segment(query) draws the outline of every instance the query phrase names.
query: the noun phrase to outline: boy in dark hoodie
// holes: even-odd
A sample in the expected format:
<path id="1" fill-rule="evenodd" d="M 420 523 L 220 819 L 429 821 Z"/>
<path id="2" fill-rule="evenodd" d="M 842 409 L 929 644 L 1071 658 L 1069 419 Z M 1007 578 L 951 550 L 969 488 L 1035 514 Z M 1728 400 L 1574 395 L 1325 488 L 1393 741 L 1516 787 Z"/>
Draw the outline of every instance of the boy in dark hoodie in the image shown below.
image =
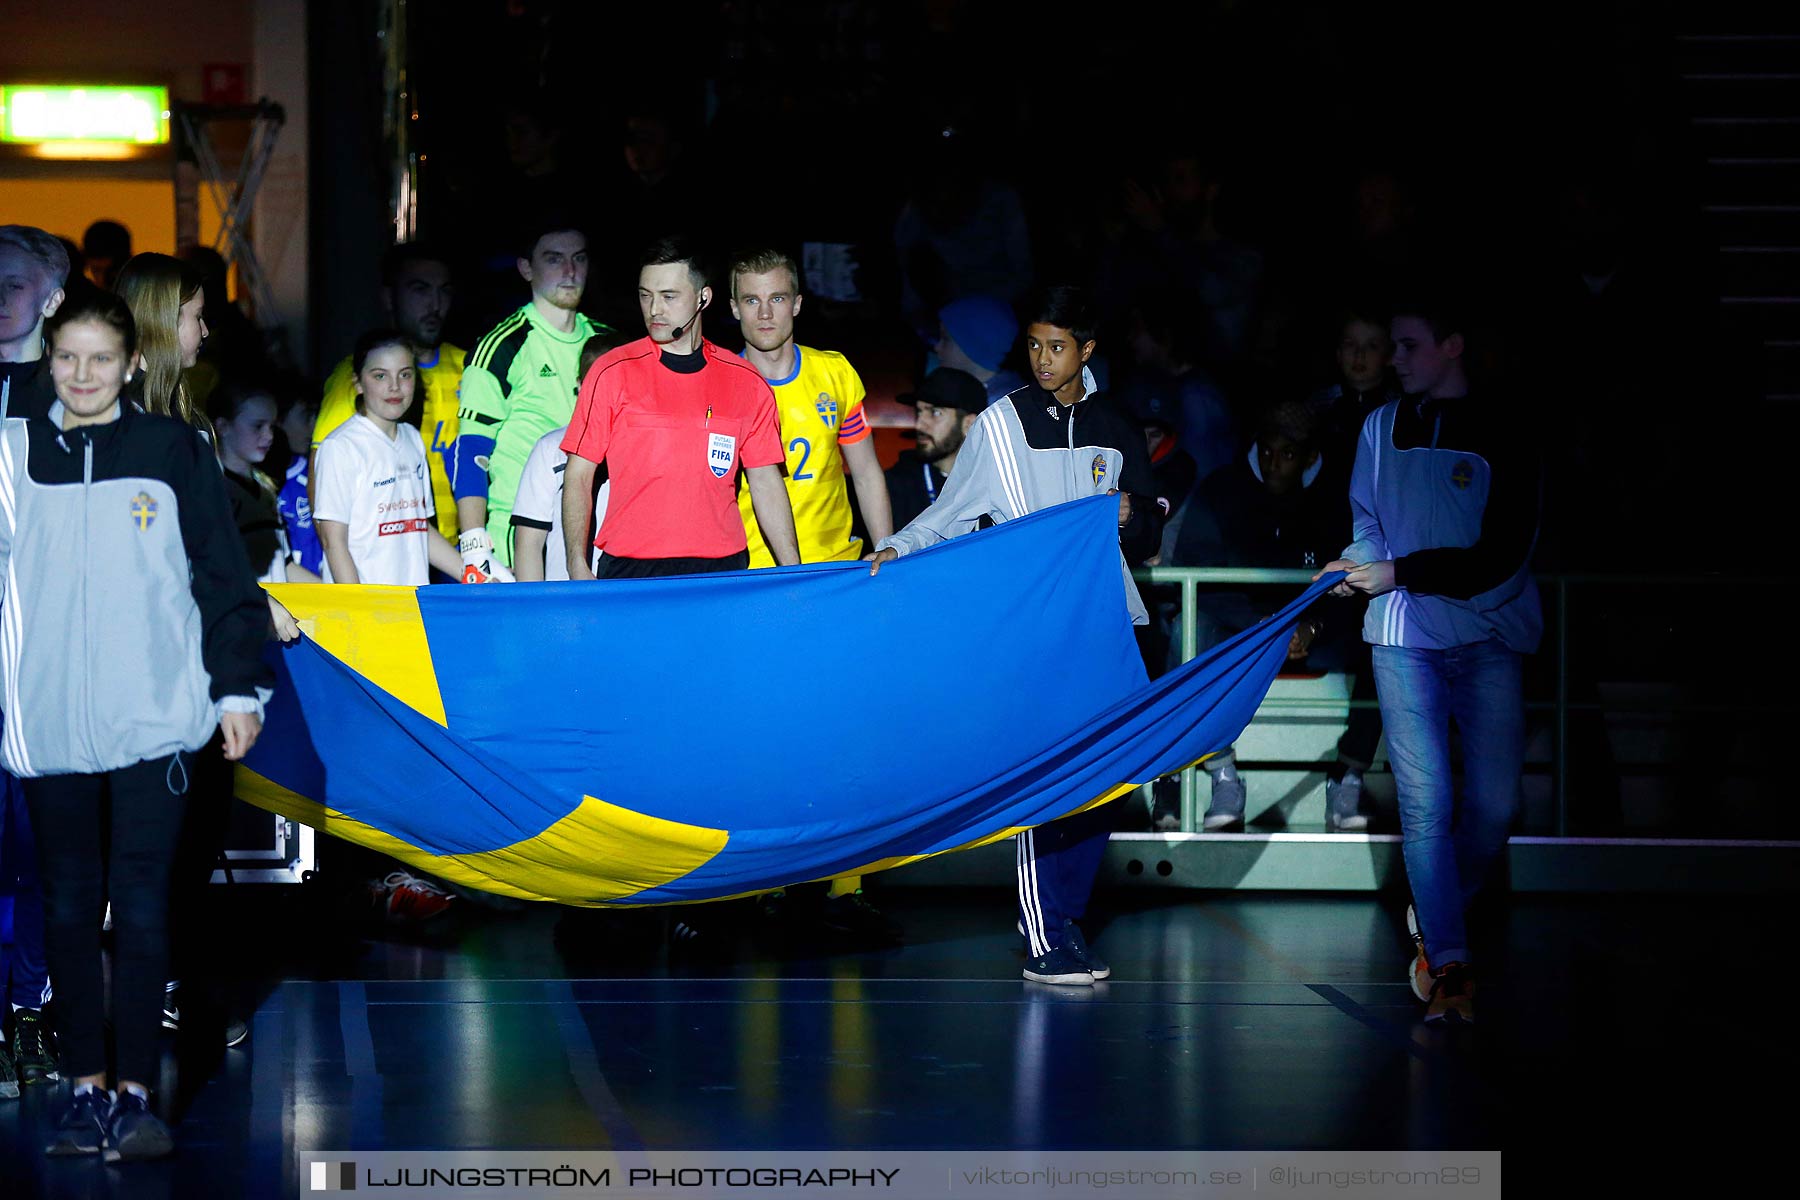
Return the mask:
<path id="1" fill-rule="evenodd" d="M 1266 409 L 1258 419 L 1256 438 L 1247 455 L 1203 479 L 1188 503 L 1174 551 L 1175 566 L 1315 569 L 1332 558 L 1349 520 L 1346 495 L 1325 485 L 1333 477 L 1322 455 L 1314 409 L 1302 402 L 1281 402 Z M 1281 605 L 1279 594 L 1256 595 L 1234 591 L 1203 591 L 1198 598 L 1198 647 L 1203 650 L 1264 619 Z M 1247 796 L 1231 748 L 1204 763 L 1211 782 L 1211 800 L 1201 826 L 1207 832 L 1242 829 Z M 1306 659 L 1326 626 L 1316 612 L 1300 619 L 1288 651 L 1291 662 Z M 1158 813 L 1163 826 L 1173 814 Z"/>

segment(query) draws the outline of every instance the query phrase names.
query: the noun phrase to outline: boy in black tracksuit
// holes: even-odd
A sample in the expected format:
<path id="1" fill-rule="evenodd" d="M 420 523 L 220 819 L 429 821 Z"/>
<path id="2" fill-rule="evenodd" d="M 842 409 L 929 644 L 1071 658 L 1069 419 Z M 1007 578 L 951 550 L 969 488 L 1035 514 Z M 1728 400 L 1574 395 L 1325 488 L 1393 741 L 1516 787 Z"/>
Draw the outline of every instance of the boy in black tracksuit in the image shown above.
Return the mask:
<path id="1" fill-rule="evenodd" d="M 1091 378 L 1084 366 L 1095 349 L 1093 314 L 1083 291 L 1057 286 L 1040 294 L 1025 334 L 1033 382 L 1000 399 L 976 418 L 939 499 L 905 527 L 878 544 L 870 574 L 895 558 L 973 529 L 984 516 L 998 524 L 1056 504 L 1100 494 L 1117 494 L 1125 598 L 1134 624 L 1147 624 L 1147 615 L 1128 569 L 1157 551 L 1164 519 L 1144 437 L 1135 423 L 1089 392 Z M 1018 834 L 1019 926 L 1029 945 L 1024 977 L 1035 982 L 1090 985 L 1110 975 L 1110 968 L 1088 950 L 1079 928 L 1113 821 L 1107 805 Z"/>

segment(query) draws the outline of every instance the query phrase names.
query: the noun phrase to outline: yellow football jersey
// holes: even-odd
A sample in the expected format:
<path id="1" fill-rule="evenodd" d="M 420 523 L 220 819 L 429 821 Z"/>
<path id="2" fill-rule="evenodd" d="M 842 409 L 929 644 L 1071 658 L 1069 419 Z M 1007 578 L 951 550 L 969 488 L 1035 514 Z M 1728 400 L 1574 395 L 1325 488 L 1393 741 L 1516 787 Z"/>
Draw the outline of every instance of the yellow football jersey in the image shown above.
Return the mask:
<path id="1" fill-rule="evenodd" d="M 866 389 L 843 354 L 796 346 L 796 368 L 786 380 L 769 381 L 776 398 L 787 469 L 786 487 L 793 511 L 802 562 L 855 560 L 862 556 L 862 540 L 851 536 L 852 520 L 842 448 L 871 436 L 862 412 Z M 749 489 L 739 486 L 740 512 L 745 525 L 751 568 L 775 565 L 755 519 Z"/>
<path id="2" fill-rule="evenodd" d="M 437 526 L 444 537 L 455 543 L 459 532 L 455 500 L 450 486 L 449 460 L 458 432 L 458 394 L 467 352 L 448 343 L 441 343 L 435 361 L 419 363 L 418 384 L 424 391 L 420 426 L 431 474 Z M 351 360 L 348 356 L 335 367 L 326 382 L 312 437 L 312 448 L 315 452 L 327 436 L 354 415 L 356 395 Z"/>

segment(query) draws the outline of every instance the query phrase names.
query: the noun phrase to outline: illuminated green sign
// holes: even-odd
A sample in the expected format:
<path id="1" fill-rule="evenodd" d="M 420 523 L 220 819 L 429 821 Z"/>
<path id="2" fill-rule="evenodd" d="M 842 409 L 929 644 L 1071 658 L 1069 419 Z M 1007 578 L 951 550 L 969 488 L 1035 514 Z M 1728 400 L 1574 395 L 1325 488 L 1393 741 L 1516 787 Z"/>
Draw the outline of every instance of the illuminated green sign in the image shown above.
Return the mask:
<path id="1" fill-rule="evenodd" d="M 162 87 L 0 85 L 0 143 L 123 143 L 149 145 L 169 142 L 168 91 Z"/>

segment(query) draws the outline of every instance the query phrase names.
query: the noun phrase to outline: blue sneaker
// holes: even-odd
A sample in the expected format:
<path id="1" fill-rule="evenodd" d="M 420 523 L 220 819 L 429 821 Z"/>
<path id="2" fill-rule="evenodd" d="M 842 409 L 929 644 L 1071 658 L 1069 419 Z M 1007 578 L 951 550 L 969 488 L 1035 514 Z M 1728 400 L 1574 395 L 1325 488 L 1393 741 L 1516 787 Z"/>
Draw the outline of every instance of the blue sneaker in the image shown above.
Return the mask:
<path id="1" fill-rule="evenodd" d="M 62 1156 L 101 1153 L 107 1138 L 107 1120 L 112 1100 L 111 1093 L 96 1087 L 75 1095 L 56 1121 L 52 1138 L 44 1148 L 47 1156 Z"/>
<path id="2" fill-rule="evenodd" d="M 1071 919 L 1066 919 L 1063 929 L 1063 944 L 1072 951 L 1077 959 L 1089 972 L 1097 982 L 1109 978 L 1112 972 L 1110 966 L 1096 956 L 1088 946 L 1078 925 Z"/>
<path id="3" fill-rule="evenodd" d="M 1026 980 L 1049 984 L 1092 986 L 1095 982 L 1095 976 L 1076 955 L 1071 946 L 1065 944 L 1051 949 L 1047 954 L 1031 959 L 1024 968 L 1023 975 Z"/>
<path id="4" fill-rule="evenodd" d="M 1221 772 L 1210 773 L 1211 784 L 1209 805 L 1202 819 L 1202 832 L 1241 832 L 1244 828 L 1247 799 L 1247 789 L 1243 779 L 1234 772 Z"/>
<path id="5" fill-rule="evenodd" d="M 104 1153 L 105 1161 L 144 1160 L 165 1157 L 173 1152 L 173 1140 L 169 1129 L 150 1109 L 146 1097 L 121 1088 L 112 1107 L 108 1121 L 108 1139 Z"/>

